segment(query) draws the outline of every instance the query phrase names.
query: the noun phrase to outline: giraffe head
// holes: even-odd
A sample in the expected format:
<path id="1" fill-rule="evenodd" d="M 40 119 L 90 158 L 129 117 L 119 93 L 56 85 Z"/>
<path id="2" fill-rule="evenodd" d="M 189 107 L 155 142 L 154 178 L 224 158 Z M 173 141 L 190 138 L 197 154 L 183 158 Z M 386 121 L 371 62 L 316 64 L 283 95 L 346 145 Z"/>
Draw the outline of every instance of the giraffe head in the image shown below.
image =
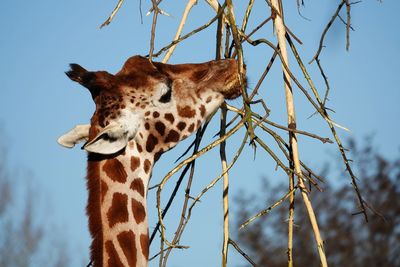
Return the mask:
<path id="1" fill-rule="evenodd" d="M 90 126 L 81 126 L 61 137 L 58 141 L 65 146 L 70 147 L 86 138 L 87 142 L 83 147 L 87 151 L 101 154 L 110 155 L 124 150 L 131 140 L 135 141 L 139 149 L 146 153 L 152 153 L 156 157 L 173 146 L 196 130 L 206 118 L 220 106 L 225 99 L 232 99 L 238 97 L 241 91 L 236 61 L 232 59 L 220 60 L 197 64 L 188 64 L 172 65 L 154 62 L 140 56 L 135 56 L 128 59 L 120 71 L 114 75 L 104 71 L 90 72 L 76 64 L 71 64 L 71 70 L 66 73 L 69 78 L 88 88 L 96 105 L 96 111 L 92 117 Z"/>
<path id="2" fill-rule="evenodd" d="M 146 205 L 147 188 L 152 166 L 161 154 L 198 129 L 205 119 L 220 106 L 225 99 L 232 99 L 240 95 L 240 81 L 236 61 L 232 59 L 214 61 L 198 64 L 169 65 L 150 61 L 143 57 L 135 56 L 128 59 L 120 71 L 114 75 L 104 71 L 90 72 L 76 64 L 71 64 L 71 69 L 66 74 L 73 80 L 88 88 L 96 105 L 96 109 L 89 125 L 79 125 L 58 140 L 63 146 L 72 147 L 77 143 L 86 140 L 83 148 L 89 152 L 87 177 L 89 194 L 87 210 L 89 218 L 89 229 L 93 238 L 91 257 L 95 267 L 116 266 L 143 267 L 148 266 L 148 229 Z"/>

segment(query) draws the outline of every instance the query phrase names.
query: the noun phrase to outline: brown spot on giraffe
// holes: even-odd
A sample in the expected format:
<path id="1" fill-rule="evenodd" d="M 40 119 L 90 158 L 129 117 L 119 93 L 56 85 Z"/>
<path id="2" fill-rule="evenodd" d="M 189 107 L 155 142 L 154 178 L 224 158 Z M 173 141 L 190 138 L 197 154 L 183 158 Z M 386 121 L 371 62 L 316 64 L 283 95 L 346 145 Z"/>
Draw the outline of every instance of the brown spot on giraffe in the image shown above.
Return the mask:
<path id="1" fill-rule="evenodd" d="M 134 216 L 136 223 L 139 224 L 143 222 L 145 220 L 146 216 L 146 212 L 144 207 L 142 203 L 134 199 L 132 199 L 132 212 Z"/>
<path id="2" fill-rule="evenodd" d="M 157 121 L 155 124 L 155 128 L 160 135 L 163 136 L 165 133 L 165 128 L 166 128 L 164 123 L 160 121 Z"/>
<path id="3" fill-rule="evenodd" d="M 132 172 L 136 171 L 136 170 L 140 165 L 140 159 L 138 157 L 132 156 L 131 159 L 131 170 Z"/>
<path id="4" fill-rule="evenodd" d="M 103 170 L 107 175 L 108 177 L 114 181 L 116 181 L 122 183 L 126 182 L 127 174 L 124 167 L 120 161 L 116 158 L 114 158 L 106 161 L 106 162 L 103 166 Z"/>
<path id="5" fill-rule="evenodd" d="M 189 127 L 188 130 L 190 133 L 194 131 L 195 125 L 193 122 Z"/>
<path id="6" fill-rule="evenodd" d="M 130 186 L 130 187 L 133 191 L 137 191 L 143 198 L 144 196 L 144 185 L 142 179 L 138 178 L 135 178 L 132 182 Z"/>
<path id="7" fill-rule="evenodd" d="M 174 114 L 168 113 L 167 112 L 164 116 L 164 118 L 172 124 L 173 124 L 175 119 L 173 115 Z"/>
<path id="8" fill-rule="evenodd" d="M 160 115 L 160 113 L 156 111 L 154 113 L 153 111 L 153 116 L 154 118 L 158 118 Z"/>
<path id="9" fill-rule="evenodd" d="M 101 181 L 101 190 L 100 188 L 101 194 L 101 202 L 105 201 L 104 200 L 104 198 L 108 190 L 108 188 L 107 183 L 102 180 Z"/>
<path id="10" fill-rule="evenodd" d="M 165 139 L 165 143 L 174 142 L 178 142 L 179 140 L 180 135 L 177 131 L 173 130 L 170 130 L 166 138 Z"/>
<path id="11" fill-rule="evenodd" d="M 118 254 L 112 242 L 112 241 L 109 240 L 105 242 L 105 249 L 109 257 L 108 258 L 108 266 L 117 267 L 124 267 L 123 263 L 122 263 Z"/>
<path id="12" fill-rule="evenodd" d="M 146 142 L 146 148 L 147 152 L 152 152 L 157 144 L 158 144 L 158 140 L 153 134 L 149 134 L 148 138 Z"/>
<path id="13" fill-rule="evenodd" d="M 179 106 L 178 106 L 177 110 L 179 115 L 180 116 L 184 118 L 192 118 L 196 115 L 196 111 L 189 106 L 187 106 L 187 105 L 183 107 Z"/>
<path id="14" fill-rule="evenodd" d="M 148 174 L 151 166 L 151 163 L 147 158 L 144 162 L 144 170 L 146 174 Z"/>
<path id="15" fill-rule="evenodd" d="M 112 228 L 115 224 L 120 223 L 127 222 L 129 218 L 128 217 L 128 211 L 127 207 L 128 199 L 127 195 L 117 192 L 113 194 L 112 203 L 110 208 L 107 213 L 107 215 L 109 222 L 110 227 Z"/>
<path id="16" fill-rule="evenodd" d="M 129 266 L 136 266 L 137 262 L 137 249 L 135 243 L 135 234 L 131 231 L 125 231 L 117 235 L 117 239 L 124 253 L 126 258 L 128 261 Z"/>
<path id="17" fill-rule="evenodd" d="M 140 154 L 143 150 L 142 146 L 139 144 L 137 144 L 137 149 Z"/>
<path id="18" fill-rule="evenodd" d="M 200 113 L 203 118 L 206 112 L 206 109 L 204 105 L 201 105 L 200 108 Z"/>
<path id="19" fill-rule="evenodd" d="M 148 259 L 149 253 L 149 235 L 147 234 L 142 234 L 140 237 L 140 241 L 142 253 L 146 259 Z"/>
<path id="20" fill-rule="evenodd" d="M 177 128 L 181 131 L 183 131 L 185 129 L 186 125 L 186 123 L 181 121 L 182 122 L 180 122 L 177 124 Z"/>

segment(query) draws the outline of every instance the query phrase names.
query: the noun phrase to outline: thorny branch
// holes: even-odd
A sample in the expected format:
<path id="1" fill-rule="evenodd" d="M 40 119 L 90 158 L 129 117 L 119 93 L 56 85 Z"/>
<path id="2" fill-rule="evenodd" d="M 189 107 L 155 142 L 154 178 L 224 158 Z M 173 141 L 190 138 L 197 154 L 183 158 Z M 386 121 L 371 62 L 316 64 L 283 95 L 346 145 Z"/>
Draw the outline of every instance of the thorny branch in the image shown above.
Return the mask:
<path id="1" fill-rule="evenodd" d="M 228 131 L 225 135 L 222 126 L 219 132 L 222 136 L 200 150 L 200 142 L 207 124 L 198 133 L 196 139 L 182 156 L 186 158 L 170 171 L 154 188 L 156 188 L 158 223 L 150 239 L 154 239 L 155 233 L 160 232 L 160 250 L 154 257 L 159 257 L 159 266 L 166 266 L 168 257 L 174 248 L 182 249 L 188 247 L 180 245 L 180 240 L 189 221 L 194 208 L 201 198 L 221 180 L 235 164 L 247 144 L 252 143 L 255 150 L 255 143 L 264 150 L 289 177 L 298 177 L 297 184 L 292 183 L 286 195 L 276 203 L 248 220 L 243 226 L 270 212 L 273 208 L 290 199 L 289 226 L 293 221 L 294 192 L 298 189 L 307 203 L 308 191 L 303 184 L 307 180 L 320 191 L 319 184 L 323 179 L 299 159 L 293 158 L 293 150 L 297 144 L 296 135 L 304 135 L 326 143 L 333 143 L 331 139 L 310 132 L 298 130 L 295 125 L 290 123 L 286 126 L 268 119 L 270 111 L 262 98 L 264 81 L 269 77 L 271 69 L 278 59 L 282 65 L 282 70 L 284 74 L 284 84 L 290 92 L 295 89 L 289 84 L 290 80 L 295 84 L 318 114 L 327 122 L 344 162 L 346 169 L 350 176 L 358 198 L 361 212 L 366 216 L 365 208 L 366 204 L 359 191 L 356 178 L 352 171 L 346 152 L 336 132 L 336 127 L 344 128 L 331 120 L 326 105 L 331 88 L 326 73 L 321 64 L 320 57 L 325 44 L 325 38 L 335 20 L 339 18 L 346 26 L 346 50 L 350 48 L 351 12 L 351 5 L 358 3 L 347 0 L 341 0 L 331 18 L 322 32 L 317 50 L 310 63 L 315 61 L 325 84 L 325 94 L 321 100 L 318 92 L 291 39 L 295 39 L 301 45 L 301 40 L 283 23 L 284 11 L 281 0 L 265 0 L 271 10 L 271 14 L 260 21 L 253 21 L 252 12 L 257 3 L 253 0 L 249 0 L 245 10 L 239 11 L 233 4 L 232 0 L 223 1 L 211 0 L 205 0 L 215 11 L 216 15 L 207 22 L 186 34 L 182 35 L 184 25 L 188 19 L 188 15 L 196 0 L 189 0 L 184 11 L 174 38 L 169 44 L 161 48 L 158 52 L 153 52 L 156 45 L 156 31 L 158 14 L 170 15 L 159 8 L 160 0 L 150 0 L 151 7 L 147 15 L 153 14 L 148 58 L 152 59 L 158 57 L 167 51 L 163 62 L 167 62 L 176 47 L 185 40 L 208 28 L 218 21 L 217 29 L 216 54 L 217 60 L 223 56 L 237 58 L 242 81 L 244 81 L 244 62 L 246 53 L 250 53 L 251 47 L 263 44 L 272 49 L 270 58 L 266 60 L 266 67 L 256 82 L 254 88 L 246 88 L 242 82 L 242 90 L 243 102 L 240 108 L 227 105 L 228 112 L 236 115 L 226 125 Z M 195 160 L 216 146 L 222 144 L 241 129 L 246 128 L 243 139 L 233 158 L 229 164 L 224 163 L 224 153 L 221 154 L 222 173 L 214 179 L 201 191 L 193 198 L 190 194 L 195 170 Z M 278 31 L 276 21 L 282 18 L 282 25 L 285 36 L 298 65 L 310 89 L 305 88 L 289 66 L 283 54 L 282 39 L 273 42 L 265 38 L 259 38 L 253 41 L 250 37 L 270 22 L 274 21 L 273 27 Z M 163 220 L 179 191 L 178 190 L 185 176 L 188 175 L 180 221 L 171 243 L 166 239 L 166 230 Z M 165 186 L 173 175 L 177 173 L 182 167 L 184 169 L 164 209 L 161 208 L 161 195 Z M 232 245 L 235 250 L 247 260 L 252 267 L 257 265 L 229 236 L 225 227 L 225 236 L 223 258 L 223 266 L 227 266 L 227 244 Z M 101 27 L 109 25 L 122 6 L 124 0 L 119 0 L 111 14 Z M 288 266 L 292 266 L 291 242 L 294 237 L 293 230 L 288 229 Z M 266 140 L 264 136 L 270 136 L 275 142 L 278 149 L 274 150 Z M 289 143 L 275 129 L 282 130 L 289 134 Z M 237 25 L 235 12 L 243 17 L 241 25 Z M 321 241 L 317 237 L 318 251 L 323 251 Z M 298 8 L 305 3 L 301 0 L 296 0 Z M 187 157 L 186 153 L 193 148 L 193 154 Z M 341 15 L 341 9 L 346 6 L 346 13 Z M 248 31 L 249 25 L 258 25 Z M 239 122 L 233 125 L 237 118 L 241 118 Z M 318 231 L 314 227 L 315 234 L 319 235 Z M 228 181 L 223 178 L 226 187 Z M 225 51 L 221 50 L 225 43 Z M 253 100 L 256 96 L 261 98 Z M 312 211 L 308 210 L 311 215 Z"/>

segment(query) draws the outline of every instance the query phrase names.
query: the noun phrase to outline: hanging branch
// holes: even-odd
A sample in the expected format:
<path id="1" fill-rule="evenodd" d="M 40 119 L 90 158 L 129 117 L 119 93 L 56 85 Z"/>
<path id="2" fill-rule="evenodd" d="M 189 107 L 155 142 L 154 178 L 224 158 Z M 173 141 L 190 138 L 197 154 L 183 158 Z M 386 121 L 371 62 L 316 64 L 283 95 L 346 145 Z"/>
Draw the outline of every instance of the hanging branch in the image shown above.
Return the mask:
<path id="1" fill-rule="evenodd" d="M 289 140 L 291 151 L 292 159 L 298 183 L 303 200 L 304 203 L 309 216 L 310 222 L 314 233 L 315 241 L 316 241 L 322 267 L 326 267 L 328 266 L 323 246 L 323 244 L 315 214 L 313 208 L 303 181 L 303 176 L 300 163 L 296 133 L 289 133 Z M 287 110 L 288 120 L 288 127 L 296 129 L 296 115 L 294 107 L 292 88 L 289 76 L 285 68 L 282 67 L 283 71 Z M 283 62 L 288 66 L 288 60 L 286 46 L 286 30 L 282 18 L 279 14 L 275 17 L 274 21 Z M 280 9 L 281 3 L 277 0 L 271 0 L 272 9 L 279 10 L 282 15 L 284 10 Z M 293 186 L 292 181 L 289 185 Z M 288 259 L 291 261 L 292 257 Z"/>
<path id="2" fill-rule="evenodd" d="M 155 0 L 152 0 L 153 8 L 153 19 L 152 23 L 151 36 L 149 54 L 149 60 L 151 61 L 153 57 L 154 46 L 155 34 L 156 26 L 157 22 L 157 18 L 159 13 L 158 5 Z"/>
<path id="3" fill-rule="evenodd" d="M 177 31 L 174 38 L 174 41 L 178 40 L 182 32 L 184 26 L 186 22 L 188 15 L 190 12 L 190 11 L 195 4 L 197 4 L 197 0 L 189 0 L 186 6 L 183 14 Z M 174 51 L 176 47 L 176 43 L 175 45 L 171 46 L 168 51 L 164 58 L 163 57 L 162 63 L 164 63 L 168 62 L 169 59 Z"/>
<path id="4" fill-rule="evenodd" d="M 232 0 L 227 0 L 227 17 L 231 28 L 237 54 L 238 70 L 241 87 L 243 102 L 244 109 L 245 111 L 245 115 L 244 119 L 246 122 L 246 127 L 249 133 L 251 144 L 253 144 L 253 148 L 255 148 L 252 141 L 255 137 L 253 130 L 252 122 L 250 116 L 251 118 L 251 109 L 248 102 L 248 95 L 245 83 L 245 76 L 244 63 L 243 52 L 241 42 L 239 36 L 238 29 L 237 29 Z"/>
<path id="5" fill-rule="evenodd" d="M 222 192 L 223 200 L 223 234 L 222 257 L 222 266 L 225 267 L 227 266 L 228 247 L 229 235 L 229 177 L 227 169 L 226 150 L 225 152 L 226 145 L 225 141 L 220 144 L 220 155 L 222 171 L 224 173 L 223 178 L 223 188 Z M 226 132 L 226 119 L 227 111 L 226 106 L 221 106 L 221 112 L 220 137 L 224 136 Z"/>
<path id="6" fill-rule="evenodd" d="M 356 193 L 359 202 L 360 208 L 360 213 L 364 214 L 365 221 L 368 221 L 368 217 L 365 206 L 365 203 L 358 187 L 357 180 L 353 172 L 346 154 L 345 150 L 339 137 L 336 132 L 335 125 L 329 117 L 328 113 L 324 107 L 324 102 L 322 102 L 310 76 L 307 71 L 293 43 L 291 42 L 289 37 L 288 41 L 290 45 L 298 63 L 308 83 L 311 88 L 314 95 L 322 111 L 323 111 L 324 117 L 334 137 L 337 144 L 345 165 L 346 169 L 350 176 L 352 181 L 352 185 Z"/>

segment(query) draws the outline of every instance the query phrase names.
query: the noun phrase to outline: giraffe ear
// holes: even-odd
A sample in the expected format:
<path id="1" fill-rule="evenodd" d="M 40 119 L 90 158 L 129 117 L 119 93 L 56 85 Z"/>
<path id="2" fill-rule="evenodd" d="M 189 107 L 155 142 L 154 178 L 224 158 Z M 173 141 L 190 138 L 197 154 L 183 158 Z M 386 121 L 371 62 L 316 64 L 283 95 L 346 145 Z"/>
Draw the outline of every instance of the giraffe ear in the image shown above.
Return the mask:
<path id="1" fill-rule="evenodd" d="M 85 144 L 82 148 L 89 152 L 108 155 L 109 154 L 113 154 L 121 150 L 126 147 L 126 146 L 129 141 L 129 134 L 125 127 L 121 124 L 117 123 L 112 123 L 106 127 L 100 132 L 99 132 L 97 136 L 90 141 Z"/>
<path id="2" fill-rule="evenodd" d="M 88 140 L 90 124 L 86 124 L 84 125 L 76 125 L 73 129 L 69 131 L 65 134 L 58 138 L 57 142 L 61 145 L 68 148 L 74 147 L 76 143 L 77 144 Z"/>

